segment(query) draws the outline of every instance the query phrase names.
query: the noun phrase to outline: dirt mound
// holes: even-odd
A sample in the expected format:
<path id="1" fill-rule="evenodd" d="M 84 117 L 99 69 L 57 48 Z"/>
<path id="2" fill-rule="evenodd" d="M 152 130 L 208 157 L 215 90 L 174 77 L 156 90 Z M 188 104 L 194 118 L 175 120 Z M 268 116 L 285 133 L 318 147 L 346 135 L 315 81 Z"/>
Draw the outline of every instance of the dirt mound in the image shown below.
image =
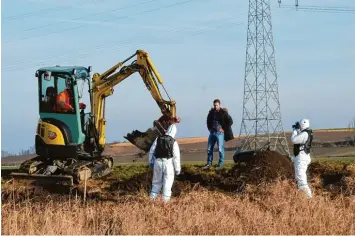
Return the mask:
<path id="1" fill-rule="evenodd" d="M 182 174 L 178 177 L 176 182 L 184 183 L 185 186 L 190 185 L 190 188 L 197 185 L 212 190 L 216 190 L 230 192 L 243 192 L 247 184 L 252 185 L 259 185 L 262 183 L 270 183 L 280 179 L 288 179 L 293 178 L 293 169 L 292 162 L 285 156 L 283 156 L 277 152 L 269 151 L 265 152 L 252 152 L 244 153 L 235 157 L 235 163 L 232 167 L 217 171 L 212 168 L 208 170 L 203 170 L 199 167 L 195 166 L 182 168 Z M 186 192 L 187 187 L 184 191 L 180 192 Z"/>
<path id="2" fill-rule="evenodd" d="M 233 158 L 237 164 L 234 168 L 235 176 L 245 176 L 247 182 L 255 184 L 261 181 L 271 182 L 278 178 L 285 179 L 293 178 L 294 174 L 292 162 L 288 157 L 281 154 L 275 151 L 263 151 L 259 152 L 247 152 L 235 155 Z"/>
<path id="3" fill-rule="evenodd" d="M 293 178 L 293 170 L 292 163 L 287 157 L 282 155 L 277 152 L 269 151 L 265 152 L 245 153 L 237 157 L 238 161 L 231 167 L 219 171 L 212 168 L 208 170 L 204 170 L 199 166 L 195 165 L 183 166 L 180 175 L 175 177 L 175 179 L 172 191 L 174 196 L 180 196 L 189 192 L 194 189 L 202 187 L 206 189 L 227 192 L 240 193 L 244 191 L 247 184 L 252 185 L 259 185 L 262 183 L 270 183 L 280 179 L 284 179 Z M 120 196 L 133 196 L 139 193 L 149 193 L 152 185 L 152 169 L 148 168 L 128 178 L 124 179 L 116 178 L 109 181 L 109 185 L 100 193 L 101 197 L 106 194 L 110 193 L 114 193 Z M 121 167 L 116 170 L 122 173 L 123 169 Z"/>

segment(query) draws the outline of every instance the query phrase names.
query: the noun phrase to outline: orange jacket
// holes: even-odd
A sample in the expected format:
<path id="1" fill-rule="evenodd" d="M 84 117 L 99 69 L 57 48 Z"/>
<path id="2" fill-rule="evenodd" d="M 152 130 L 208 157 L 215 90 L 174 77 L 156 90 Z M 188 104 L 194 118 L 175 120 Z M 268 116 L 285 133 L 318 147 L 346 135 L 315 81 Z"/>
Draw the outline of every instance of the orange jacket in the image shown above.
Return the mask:
<path id="1" fill-rule="evenodd" d="M 69 110 L 73 109 L 72 104 L 70 104 L 70 100 L 71 95 L 69 90 L 67 89 L 65 89 L 65 90 L 58 94 L 56 99 L 57 107 L 57 111 L 71 111 Z M 61 104 L 62 103 L 64 104 Z"/>

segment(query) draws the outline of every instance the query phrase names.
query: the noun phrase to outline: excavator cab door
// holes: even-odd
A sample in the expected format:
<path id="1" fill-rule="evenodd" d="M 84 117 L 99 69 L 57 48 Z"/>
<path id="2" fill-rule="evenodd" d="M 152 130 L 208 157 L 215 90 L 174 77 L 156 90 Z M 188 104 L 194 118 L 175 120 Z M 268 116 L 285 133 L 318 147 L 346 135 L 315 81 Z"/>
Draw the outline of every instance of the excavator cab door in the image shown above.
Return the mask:
<path id="1" fill-rule="evenodd" d="M 79 144 L 83 142 L 85 138 L 81 128 L 81 121 L 79 115 L 78 95 L 76 82 L 71 71 L 67 68 L 50 67 L 45 70 L 39 70 L 36 74 L 38 79 L 39 99 L 39 113 L 40 119 L 39 123 L 41 127 L 36 135 L 37 143 L 41 143 L 41 145 L 50 148 L 48 145 L 59 145 L 66 146 L 70 144 Z M 60 101 L 65 101 L 65 106 L 63 107 L 59 105 Z"/>

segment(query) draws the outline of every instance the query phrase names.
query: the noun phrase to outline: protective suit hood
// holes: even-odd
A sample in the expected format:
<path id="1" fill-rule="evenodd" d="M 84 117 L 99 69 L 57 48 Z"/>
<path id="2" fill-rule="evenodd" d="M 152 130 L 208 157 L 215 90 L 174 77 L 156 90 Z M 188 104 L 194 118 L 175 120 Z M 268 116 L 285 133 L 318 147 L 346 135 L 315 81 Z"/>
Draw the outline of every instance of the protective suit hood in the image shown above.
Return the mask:
<path id="1" fill-rule="evenodd" d="M 175 138 L 177 130 L 176 126 L 175 124 L 171 124 L 167 130 L 165 134 L 171 136 L 173 138 Z"/>
<path id="2" fill-rule="evenodd" d="M 310 127 L 310 124 L 309 119 L 302 119 L 300 122 L 300 130 L 302 131 Z"/>

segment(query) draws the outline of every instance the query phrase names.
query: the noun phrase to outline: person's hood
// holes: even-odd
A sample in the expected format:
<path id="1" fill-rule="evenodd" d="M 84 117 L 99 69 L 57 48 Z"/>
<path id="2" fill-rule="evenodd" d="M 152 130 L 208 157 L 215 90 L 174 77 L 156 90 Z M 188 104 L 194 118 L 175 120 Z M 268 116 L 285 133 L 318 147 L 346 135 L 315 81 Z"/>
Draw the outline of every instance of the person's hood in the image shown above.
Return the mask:
<path id="1" fill-rule="evenodd" d="M 166 135 L 172 136 L 170 137 L 175 138 L 177 130 L 176 126 L 175 124 L 171 124 L 168 129 L 167 128 Z"/>

